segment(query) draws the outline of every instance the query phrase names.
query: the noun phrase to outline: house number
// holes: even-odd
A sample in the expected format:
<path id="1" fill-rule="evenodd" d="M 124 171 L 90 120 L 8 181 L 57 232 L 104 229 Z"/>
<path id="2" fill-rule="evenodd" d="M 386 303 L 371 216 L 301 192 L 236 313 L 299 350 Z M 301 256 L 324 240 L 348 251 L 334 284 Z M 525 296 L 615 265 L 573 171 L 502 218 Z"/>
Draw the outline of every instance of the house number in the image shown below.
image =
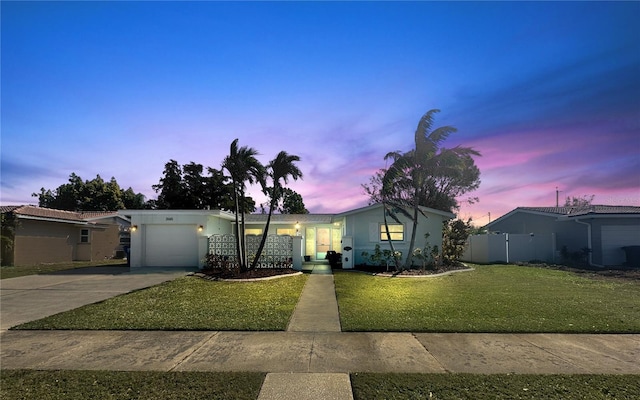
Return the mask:
<path id="1" fill-rule="evenodd" d="M 173 217 L 166 217 L 166 221 L 173 221 Z"/>

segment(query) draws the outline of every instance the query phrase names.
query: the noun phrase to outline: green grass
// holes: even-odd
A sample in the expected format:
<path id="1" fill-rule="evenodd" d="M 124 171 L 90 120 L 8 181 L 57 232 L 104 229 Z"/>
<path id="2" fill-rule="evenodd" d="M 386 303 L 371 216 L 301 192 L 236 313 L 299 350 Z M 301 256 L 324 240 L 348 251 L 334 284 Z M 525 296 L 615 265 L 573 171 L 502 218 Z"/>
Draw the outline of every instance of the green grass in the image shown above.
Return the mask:
<path id="1" fill-rule="evenodd" d="M 5 279 L 31 275 L 44 274 L 54 272 L 81 268 L 101 266 L 126 266 L 126 262 L 121 259 L 111 259 L 107 260 L 90 262 L 82 261 L 62 263 L 42 264 L 27 266 L 4 266 L 0 267 L 0 279 Z"/>
<path id="2" fill-rule="evenodd" d="M 508 265 L 475 266 L 476 270 L 434 278 L 386 278 L 351 272 L 337 273 L 334 278 L 343 331 L 473 332 L 639 333 L 640 331 L 640 283 L 587 278 L 568 272 L 539 268 Z"/>
<path id="3" fill-rule="evenodd" d="M 245 330 L 250 331 L 285 330 L 307 278 L 306 274 L 272 280 L 253 282 L 223 282 L 206 280 L 195 277 L 184 277 L 146 289 L 119 296 L 15 327 L 15 329 L 146 330 Z"/>
<path id="4" fill-rule="evenodd" d="M 165 400 L 178 399 L 182 400 L 197 399 L 252 400 L 257 399 L 265 374 L 261 373 L 203 372 L 164 372 L 84 371 L 3 370 L 0 379 L 2 390 L 1 398 L 14 399 L 52 400 L 56 399 L 75 400 L 97 399 L 106 400 L 125 399 L 154 400 L 161 399 Z"/>
<path id="5" fill-rule="evenodd" d="M 351 380 L 355 400 L 367 400 L 452 399 L 559 399 L 566 400 L 579 399 L 583 400 L 598 399 L 636 399 L 640 397 L 640 377 L 636 375 L 482 375 L 460 374 L 396 374 L 352 373 Z"/>

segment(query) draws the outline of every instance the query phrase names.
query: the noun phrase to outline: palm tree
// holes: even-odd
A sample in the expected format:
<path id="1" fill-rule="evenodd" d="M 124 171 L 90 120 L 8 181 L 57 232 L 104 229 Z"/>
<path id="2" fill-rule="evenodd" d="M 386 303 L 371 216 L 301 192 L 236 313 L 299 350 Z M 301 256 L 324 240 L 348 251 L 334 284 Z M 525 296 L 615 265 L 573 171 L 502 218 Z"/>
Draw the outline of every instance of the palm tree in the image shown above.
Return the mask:
<path id="1" fill-rule="evenodd" d="M 265 193 L 270 196 L 270 202 L 268 215 L 266 225 L 264 229 L 259 247 L 252 263 L 251 268 L 255 268 L 263 250 L 266 241 L 272 214 L 283 194 L 283 187 L 280 181 L 282 180 L 286 185 L 290 176 L 294 181 L 303 176 L 302 172 L 294 163 L 300 161 L 300 157 L 295 155 L 289 155 L 286 151 L 281 151 L 268 165 L 268 174 L 271 178 L 272 182 L 272 187 L 265 190 Z"/>
<path id="2" fill-rule="evenodd" d="M 238 138 L 231 143 L 229 155 L 223 160 L 222 167 L 228 171 L 232 180 L 235 212 L 236 246 L 239 269 L 244 272 L 247 268 L 246 256 L 245 221 L 244 215 L 245 213 L 245 198 L 246 182 L 252 184 L 256 182 L 261 184 L 263 188 L 265 185 L 265 175 L 266 171 L 264 167 L 255 157 L 258 153 L 255 149 L 245 146 L 238 148 Z"/>
<path id="3" fill-rule="evenodd" d="M 447 208 L 456 207 L 455 196 L 475 188 L 479 185 L 479 173 L 470 156 L 481 154 L 471 148 L 458 146 L 452 149 L 440 148 L 441 143 L 458 130 L 451 126 L 444 126 L 432 130 L 434 114 L 440 110 L 434 109 L 425 113 L 420 120 L 414 135 L 415 148 L 405 153 L 393 152 L 386 155 L 384 159 L 392 159 L 393 163 L 383 175 L 381 194 L 385 212 L 390 211 L 390 215 L 397 220 L 396 214 L 399 213 L 410 219 L 413 223 L 409 249 L 404 267 L 409 268 L 411 264 L 411 255 L 414 249 L 418 220 L 420 215 L 426 216 L 420 207 L 445 203 Z M 460 180 L 461 175 L 471 180 L 461 185 L 456 179 Z"/>

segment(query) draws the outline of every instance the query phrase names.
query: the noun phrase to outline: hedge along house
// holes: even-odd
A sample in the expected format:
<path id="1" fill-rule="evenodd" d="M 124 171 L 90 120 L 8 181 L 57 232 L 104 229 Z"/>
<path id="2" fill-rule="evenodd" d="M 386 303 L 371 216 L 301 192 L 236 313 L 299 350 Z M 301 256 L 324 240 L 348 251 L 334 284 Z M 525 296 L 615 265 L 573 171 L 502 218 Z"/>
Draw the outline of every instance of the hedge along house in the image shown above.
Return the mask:
<path id="1" fill-rule="evenodd" d="M 281 265 L 283 261 L 290 261 L 294 269 L 301 269 L 306 259 L 312 262 L 324 261 L 328 252 L 342 253 L 342 267 L 348 269 L 365 262 L 362 252 L 372 252 L 377 244 L 383 249 L 388 247 L 384 225 L 382 205 L 378 204 L 335 214 L 273 214 L 269 228 L 268 239 L 260 263 L 261 268 Z M 233 213 L 219 210 L 124 210 L 119 213 L 131 221 L 131 237 L 130 264 L 132 268 L 155 267 L 203 267 L 205 256 L 209 253 L 231 256 L 235 255 L 235 217 Z M 454 217 L 451 213 L 422 208 L 427 218 L 421 216 L 416 235 L 416 247 L 425 247 L 424 234 L 429 233 L 429 245 L 441 248 L 443 222 Z M 256 247 L 266 226 L 267 214 L 245 214 L 245 229 L 249 258 Z M 401 217 L 399 224 L 388 218 L 395 248 L 406 255 L 409 245 L 412 222 Z"/>
<path id="2" fill-rule="evenodd" d="M 122 245 L 127 242 L 128 220 L 119 216 L 117 212 L 76 212 L 29 206 L 3 206 L 1 210 L 3 215 L 3 228 L 2 265 L 33 265 L 43 263 L 55 263 L 77 261 L 94 261 L 124 256 Z"/>

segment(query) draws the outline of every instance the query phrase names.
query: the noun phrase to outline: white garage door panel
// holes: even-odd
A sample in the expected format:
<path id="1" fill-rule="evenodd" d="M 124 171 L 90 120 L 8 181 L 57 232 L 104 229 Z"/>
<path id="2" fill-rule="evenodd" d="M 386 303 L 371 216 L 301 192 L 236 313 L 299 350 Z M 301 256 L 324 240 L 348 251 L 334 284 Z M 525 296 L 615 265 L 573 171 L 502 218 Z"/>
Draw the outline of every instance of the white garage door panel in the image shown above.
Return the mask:
<path id="1" fill-rule="evenodd" d="M 611 226 L 602 226 L 602 243 L 603 265 L 622 265 L 626 260 L 625 252 L 620 248 L 625 246 L 640 245 L 640 226 L 636 225 L 615 225 Z"/>
<path id="2" fill-rule="evenodd" d="M 192 225 L 146 225 L 145 239 L 145 258 L 144 265 L 154 267 L 192 267 L 198 265 L 198 246 L 196 228 Z"/>

